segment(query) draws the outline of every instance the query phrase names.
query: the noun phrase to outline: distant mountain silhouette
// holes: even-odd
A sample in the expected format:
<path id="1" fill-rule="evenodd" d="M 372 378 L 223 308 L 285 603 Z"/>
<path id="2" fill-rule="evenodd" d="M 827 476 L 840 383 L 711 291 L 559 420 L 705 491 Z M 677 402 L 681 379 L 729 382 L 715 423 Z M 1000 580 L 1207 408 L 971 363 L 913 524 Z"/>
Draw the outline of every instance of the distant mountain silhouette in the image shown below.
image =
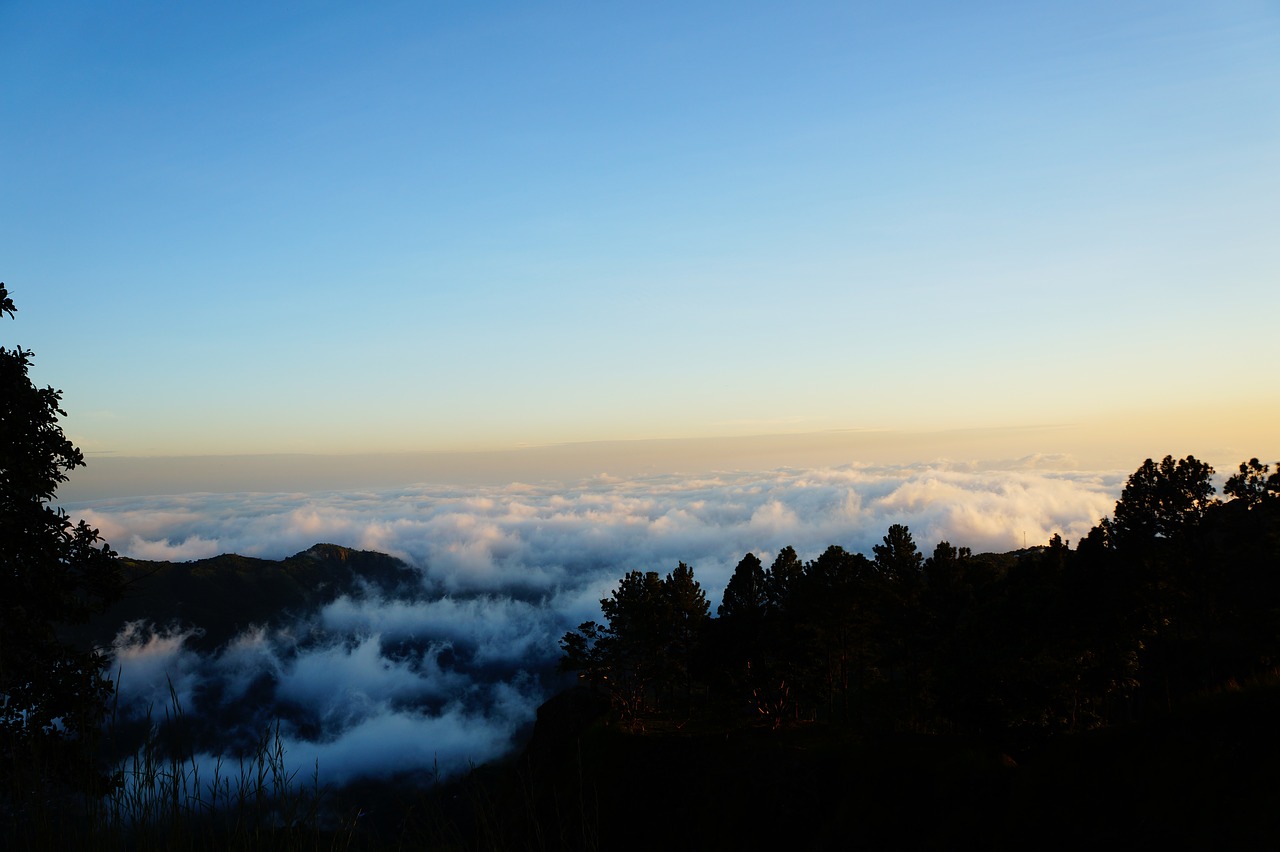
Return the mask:
<path id="1" fill-rule="evenodd" d="M 196 626 L 204 632 L 188 640 L 192 649 L 205 654 L 221 646 L 252 625 L 277 627 L 344 596 L 360 597 L 372 592 L 383 596 L 416 597 L 419 593 L 420 575 L 400 559 L 385 554 L 322 543 L 280 561 L 229 554 L 183 563 L 126 559 L 124 563 L 127 588 L 123 599 L 84 629 L 90 639 L 106 647 L 123 624 L 140 620 L 159 626 Z"/>

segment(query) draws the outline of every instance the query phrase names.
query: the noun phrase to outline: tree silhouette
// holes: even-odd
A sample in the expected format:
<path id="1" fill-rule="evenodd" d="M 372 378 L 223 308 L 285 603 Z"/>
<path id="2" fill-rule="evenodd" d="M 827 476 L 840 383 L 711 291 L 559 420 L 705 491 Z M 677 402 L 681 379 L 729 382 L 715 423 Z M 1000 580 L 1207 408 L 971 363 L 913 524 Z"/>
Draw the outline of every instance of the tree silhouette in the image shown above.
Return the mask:
<path id="1" fill-rule="evenodd" d="M 797 702 L 807 711 L 841 717 L 851 713 L 850 692 L 861 688 L 873 666 L 873 638 L 879 622 L 879 614 L 868 583 L 872 565 L 861 553 L 851 553 L 838 545 L 832 545 L 807 565 L 788 617 L 797 641 L 790 653 Z"/>
<path id="2" fill-rule="evenodd" d="M 910 726 L 916 725 L 926 703 L 924 682 L 925 638 L 930 630 L 931 613 L 922 606 L 922 596 L 925 590 L 924 557 L 918 550 L 907 526 L 893 523 L 879 545 L 873 545 L 875 571 L 882 627 L 878 639 L 880 659 L 887 672 L 892 690 L 897 696 L 893 702 L 906 711 L 905 723 Z"/>
<path id="3" fill-rule="evenodd" d="M 609 597 L 599 601 L 607 624 L 602 626 L 590 620 L 564 636 L 559 643 L 562 650 L 561 669 L 580 671 L 585 679 L 607 686 L 613 705 L 623 718 L 632 722 L 662 696 L 670 696 L 676 687 L 684 688 L 686 696 L 693 660 L 710 609 L 705 594 L 689 566 L 682 562 L 664 579 L 656 572 L 627 571 Z"/>
<path id="4" fill-rule="evenodd" d="M 666 598 L 665 613 L 669 619 L 666 645 L 664 652 L 665 668 L 659 677 L 669 691 L 676 690 L 687 700 L 695 663 L 695 657 L 709 614 L 709 604 L 699 582 L 695 579 L 693 569 L 681 561 L 675 570 L 667 575 L 663 583 L 663 591 Z"/>
<path id="5" fill-rule="evenodd" d="M 631 571 L 624 575 L 610 597 L 601 600 L 601 607 L 608 625 L 607 633 L 603 638 L 611 694 L 615 704 L 625 718 L 633 718 L 647 707 L 650 690 L 665 670 L 667 633 L 666 628 L 670 625 L 669 606 L 660 575 L 656 572 Z"/>
<path id="6" fill-rule="evenodd" d="M 601 642 L 605 638 L 604 629 L 596 621 L 588 621 L 579 625 L 576 631 L 571 631 L 565 634 L 559 642 L 563 655 L 559 663 L 560 671 L 576 671 L 593 686 L 597 686 L 605 682 L 608 677 L 607 641 Z"/>
<path id="7" fill-rule="evenodd" d="M 720 618 L 737 619 L 754 624 L 758 623 L 764 612 L 765 606 L 764 570 L 761 562 L 753 553 L 747 553 L 736 567 L 725 589 L 721 603 L 717 610 L 717 614 Z"/>
<path id="8" fill-rule="evenodd" d="M 793 547 L 787 545 L 779 553 L 765 575 L 764 582 L 764 595 L 766 611 L 773 614 L 786 612 L 793 603 L 795 594 L 801 583 L 804 575 L 804 566 Z"/>
<path id="9" fill-rule="evenodd" d="M 38 752 L 49 767 L 83 775 L 83 765 L 102 720 L 111 685 L 101 677 L 105 658 L 95 650 L 76 647 L 61 637 L 59 628 L 84 622 L 119 596 L 122 578 L 113 552 L 83 520 L 74 525 L 64 510 L 49 505 L 68 472 L 85 464 L 82 453 L 66 438 L 59 424 L 61 393 L 51 387 L 37 388 L 28 377 L 34 353 L 19 347 L 12 350 L 0 346 L 0 696 L 0 748 L 4 772 L 20 762 L 18 755 Z M 14 303 L 0 283 L 0 314 L 15 314 Z"/>
<path id="10" fill-rule="evenodd" d="M 883 538 L 883 544 L 873 546 L 875 562 L 881 572 L 894 579 L 906 582 L 916 582 L 923 567 L 924 557 L 917 549 L 909 530 L 905 525 L 892 524 Z"/>
<path id="11" fill-rule="evenodd" d="M 1280 611 L 1280 473 L 1254 458 L 1239 465 L 1239 473 L 1229 478 L 1223 490 L 1231 499 L 1217 507 L 1205 519 L 1201 538 L 1207 545 L 1202 561 L 1215 582 L 1215 623 L 1212 638 L 1216 647 L 1213 676 L 1232 676 L 1242 679 L 1264 672 L 1274 671 L 1280 663 L 1280 630 L 1276 630 Z"/>
<path id="12" fill-rule="evenodd" d="M 1269 465 L 1261 463 L 1256 457 L 1239 465 L 1239 471 L 1226 480 L 1223 492 L 1230 497 L 1243 501 L 1246 505 L 1253 506 L 1270 499 L 1280 499 L 1280 463 L 1277 463 L 1277 470 L 1268 476 Z"/>
<path id="13" fill-rule="evenodd" d="M 766 573 L 760 560 L 752 553 L 747 553 L 738 563 L 725 589 L 713 628 L 715 664 L 720 673 L 726 675 L 731 690 L 740 696 L 759 695 L 762 690 L 771 690 L 778 682 L 771 649 L 776 650 L 776 638 L 766 634 Z"/>
<path id="14" fill-rule="evenodd" d="M 1169 454 L 1158 464 L 1149 458 L 1129 478 L 1116 506 L 1111 527 L 1117 543 L 1136 544 L 1158 538 L 1169 540 L 1182 537 L 1196 525 L 1213 502 L 1212 467 L 1190 456 L 1176 461 Z"/>
<path id="15" fill-rule="evenodd" d="M 1212 468 L 1192 457 L 1158 462 L 1149 459 L 1130 477 L 1111 518 L 1105 518 L 1072 550 L 1058 533 L 1044 546 L 1004 554 L 976 553 L 942 540 L 926 560 L 905 525 L 893 524 L 873 550 L 874 560 L 832 544 L 814 560 L 802 564 L 792 548 L 784 548 L 767 571 L 750 552 L 736 566 L 714 620 L 707 620 L 705 598 L 684 563 L 665 578 L 631 571 L 602 605 L 608 627 L 588 623 L 562 641 L 569 667 L 602 673 L 615 696 L 628 694 L 641 711 L 649 695 L 662 710 L 693 677 L 716 688 L 722 720 L 754 719 L 778 727 L 798 721 L 851 726 L 864 732 L 960 733 L 1023 739 L 1147 719 L 1172 709 L 1185 697 L 1274 672 L 1280 661 L 1280 570 L 1280 477 L 1253 458 L 1229 482 L 1227 503 L 1213 499 Z M 689 648 L 700 644 L 706 653 L 696 669 Z"/>

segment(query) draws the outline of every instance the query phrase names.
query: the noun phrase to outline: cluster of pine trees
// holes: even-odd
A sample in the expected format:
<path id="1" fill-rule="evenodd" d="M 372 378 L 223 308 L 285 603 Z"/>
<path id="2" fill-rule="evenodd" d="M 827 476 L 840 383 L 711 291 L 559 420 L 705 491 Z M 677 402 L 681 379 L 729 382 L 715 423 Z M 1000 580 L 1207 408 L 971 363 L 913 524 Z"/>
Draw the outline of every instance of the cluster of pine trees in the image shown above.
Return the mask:
<path id="1" fill-rule="evenodd" d="M 1273 672 L 1280 663 L 1280 473 L 1252 458 L 1225 482 L 1225 500 L 1216 499 L 1211 467 L 1195 457 L 1148 460 L 1130 476 L 1111 518 L 1103 519 L 1074 550 L 1056 534 L 1047 545 L 1009 554 L 977 554 L 943 541 L 927 557 L 919 551 L 907 526 L 892 525 L 871 558 L 833 546 L 806 563 L 788 546 L 767 568 L 750 552 L 737 564 L 715 618 L 691 569 L 682 563 L 672 574 L 629 572 L 601 605 L 605 623 L 587 622 L 562 638 L 563 665 L 608 694 L 622 719 L 705 710 L 754 716 L 776 726 L 796 720 L 823 720 L 878 730 L 985 734 L 1089 729 L 1149 717 L 1185 698 Z"/>

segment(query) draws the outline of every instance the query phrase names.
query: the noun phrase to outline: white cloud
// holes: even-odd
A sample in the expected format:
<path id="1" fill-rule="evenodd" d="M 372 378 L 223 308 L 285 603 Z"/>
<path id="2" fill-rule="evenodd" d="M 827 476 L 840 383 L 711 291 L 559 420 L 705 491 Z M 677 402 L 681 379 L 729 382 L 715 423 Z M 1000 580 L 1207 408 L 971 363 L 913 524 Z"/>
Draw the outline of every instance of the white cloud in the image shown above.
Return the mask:
<path id="1" fill-rule="evenodd" d="M 177 543 L 171 543 L 169 539 L 149 540 L 134 534 L 122 551 L 138 559 L 161 561 L 188 561 L 215 556 L 222 552 L 218 539 L 207 539 L 195 534 Z"/>
<path id="2" fill-rule="evenodd" d="M 511 747 L 511 735 L 520 726 L 530 721 L 535 704 L 526 699 L 522 702 L 499 701 L 493 705 L 498 712 L 492 716 L 472 713 L 456 703 L 435 716 L 404 709 L 378 708 L 331 739 L 318 742 L 298 738 L 291 734 L 284 739 L 288 758 L 301 777 L 315 765 L 319 765 L 325 783 L 341 784 L 362 776 L 384 776 L 399 772 L 439 773 L 447 777 L 463 771 L 472 763 L 480 763 L 499 757 Z"/>
<path id="3" fill-rule="evenodd" d="M 199 655 L 186 647 L 187 640 L 201 635 L 199 627 L 152 629 L 139 621 L 125 624 L 111 645 L 112 661 L 111 672 L 116 678 L 120 701 L 126 709 L 142 715 L 152 712 L 159 714 L 175 710 L 171 703 L 176 697 L 180 708 L 190 708 L 193 703 L 193 694 L 198 682 Z"/>

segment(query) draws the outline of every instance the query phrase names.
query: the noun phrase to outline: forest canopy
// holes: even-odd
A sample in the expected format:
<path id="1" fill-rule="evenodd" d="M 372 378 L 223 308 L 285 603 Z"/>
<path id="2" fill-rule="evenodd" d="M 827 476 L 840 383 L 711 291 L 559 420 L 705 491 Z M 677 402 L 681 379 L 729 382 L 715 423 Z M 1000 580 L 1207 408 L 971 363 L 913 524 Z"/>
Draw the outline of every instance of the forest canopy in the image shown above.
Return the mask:
<path id="1" fill-rule="evenodd" d="M 943 540 L 926 557 L 905 525 L 891 525 L 870 558 L 835 545 L 804 563 L 789 546 L 767 567 L 751 552 L 741 557 L 712 619 L 694 572 L 682 563 L 663 579 L 657 572 L 628 572 L 601 606 L 604 623 L 587 622 L 561 639 L 562 665 L 608 697 L 619 718 L 635 723 L 647 716 L 709 712 L 776 725 L 824 720 L 867 730 L 988 734 L 1088 730 L 1152 716 L 1188 696 L 1270 672 L 1280 663 L 1280 571 L 1280 470 L 1251 458 L 1225 481 L 1225 500 L 1217 499 L 1212 467 L 1194 457 L 1148 459 L 1129 477 L 1110 518 L 1103 518 L 1074 549 L 1057 534 L 1045 545 L 1010 554 L 976 554 Z"/>

